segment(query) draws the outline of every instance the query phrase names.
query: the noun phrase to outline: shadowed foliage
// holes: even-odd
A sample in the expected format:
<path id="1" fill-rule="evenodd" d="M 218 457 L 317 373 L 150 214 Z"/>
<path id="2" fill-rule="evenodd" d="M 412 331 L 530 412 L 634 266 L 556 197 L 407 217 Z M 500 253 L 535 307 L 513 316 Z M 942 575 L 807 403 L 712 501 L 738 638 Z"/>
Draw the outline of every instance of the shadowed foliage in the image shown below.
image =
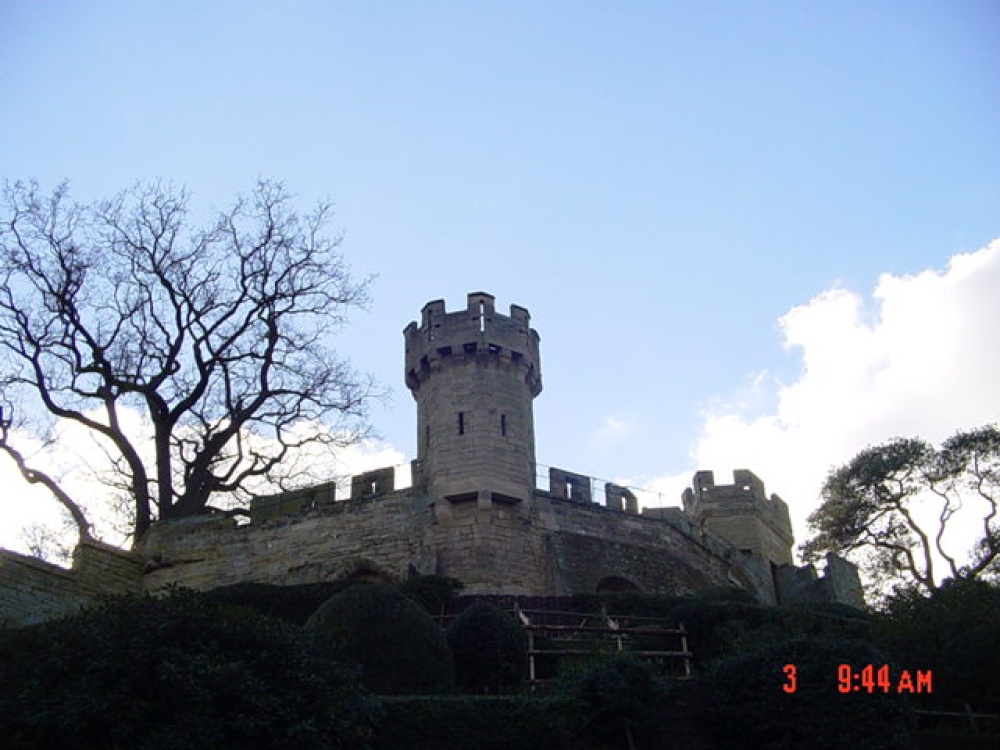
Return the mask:
<path id="1" fill-rule="evenodd" d="M 377 705 L 360 686 L 356 670 L 343 667 L 323 645 L 313 646 L 300 630 L 244 609 L 220 605 L 192 592 L 177 591 L 164 598 L 132 597 L 109 600 L 78 616 L 0 634 L 0 733 L 5 748 L 17 749 L 61 747 L 212 750 L 222 747 L 363 748 L 377 714 Z"/>
<path id="2" fill-rule="evenodd" d="M 766 646 L 719 662 L 703 681 L 705 700 L 700 716 L 703 731 L 725 747 L 738 747 L 750 750 L 789 750 L 807 747 L 822 750 L 862 747 L 884 750 L 912 750 L 915 739 L 915 719 L 897 695 L 863 691 L 842 694 L 838 690 L 838 667 L 842 664 L 852 664 L 852 673 L 859 673 L 865 665 L 879 666 L 888 663 L 885 656 L 862 641 L 799 638 Z M 792 684 L 785 671 L 786 664 L 795 666 L 794 692 L 789 693 L 782 688 Z"/>
<path id="3" fill-rule="evenodd" d="M 811 561 L 827 551 L 857 557 L 872 580 L 884 590 L 890 585 L 916 585 L 926 593 L 938 589 L 945 577 L 971 579 L 996 574 L 1000 548 L 1000 428 L 989 425 L 956 433 L 937 449 L 919 438 L 899 438 L 862 450 L 848 463 L 831 471 L 822 488 L 822 505 L 808 518 L 815 535 L 802 547 L 803 557 Z M 967 521 L 974 521 L 979 533 L 971 550 L 957 547 L 953 530 Z"/>
<path id="4" fill-rule="evenodd" d="M 951 581 L 930 595 L 913 590 L 898 594 L 887 601 L 884 610 L 876 615 L 873 624 L 874 641 L 899 663 L 915 668 L 933 669 L 935 692 L 920 697 L 920 706 L 960 712 L 966 703 L 984 713 L 1000 713 L 1000 684 L 997 679 L 1000 669 L 1000 649 L 997 644 L 997 629 L 1000 622 L 1000 586 L 977 580 Z"/>
<path id="5" fill-rule="evenodd" d="M 664 706 L 668 698 L 668 687 L 650 666 L 627 655 L 619 655 L 590 662 L 578 673 L 566 679 L 563 690 L 574 700 L 579 716 L 576 738 L 584 747 L 637 749 L 657 747 L 663 730 Z"/>
<path id="6" fill-rule="evenodd" d="M 527 638 L 523 627 L 510 616 L 483 602 L 477 602 L 463 610 L 448 627 L 446 635 L 454 656 L 458 686 L 465 691 L 480 693 L 495 693 L 515 689 L 522 685 L 526 676 L 527 656 Z"/>
<path id="7" fill-rule="evenodd" d="M 332 597 L 322 605 L 306 623 L 306 628 L 337 647 L 342 653 L 362 666 L 364 684 L 375 693 L 387 695 L 430 694 L 450 691 L 454 685 L 454 667 L 452 655 L 439 628 L 422 608 L 390 586 L 375 584 L 355 584 Z"/>

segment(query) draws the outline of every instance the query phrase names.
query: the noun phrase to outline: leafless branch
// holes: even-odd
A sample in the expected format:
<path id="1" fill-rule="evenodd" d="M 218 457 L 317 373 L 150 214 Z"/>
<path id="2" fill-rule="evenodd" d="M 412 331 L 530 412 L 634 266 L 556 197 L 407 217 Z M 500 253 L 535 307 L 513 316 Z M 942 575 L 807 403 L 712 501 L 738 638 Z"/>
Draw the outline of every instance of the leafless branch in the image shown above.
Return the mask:
<path id="1" fill-rule="evenodd" d="M 328 439 L 329 429 L 310 437 L 288 437 L 296 423 L 324 423 L 360 436 L 366 404 L 378 394 L 371 381 L 358 375 L 330 347 L 330 337 L 352 309 L 368 302 L 368 279 L 353 280 L 339 251 L 340 239 L 326 231 L 333 210 L 322 203 L 310 215 L 297 215 L 282 184 L 263 181 L 202 230 L 188 226 L 188 195 L 160 183 L 138 185 L 92 207 L 71 204 L 65 184 L 46 197 L 35 184 L 5 184 L 0 232 L 0 344 L 11 364 L 0 369 L 0 394 L 38 405 L 54 419 L 73 421 L 109 441 L 116 487 L 130 496 L 140 537 L 154 519 L 204 513 L 213 494 L 237 492 L 250 478 L 272 476 L 291 451 Z M 151 426 L 153 459 L 121 423 L 124 408 L 138 410 Z M 21 455 L 22 475 L 47 486 L 64 505 L 72 500 L 51 480 L 27 467 Z M 252 434 L 273 441 L 270 450 L 252 446 Z M 5 443 L 4 448 L 17 463 L 20 453 Z"/>

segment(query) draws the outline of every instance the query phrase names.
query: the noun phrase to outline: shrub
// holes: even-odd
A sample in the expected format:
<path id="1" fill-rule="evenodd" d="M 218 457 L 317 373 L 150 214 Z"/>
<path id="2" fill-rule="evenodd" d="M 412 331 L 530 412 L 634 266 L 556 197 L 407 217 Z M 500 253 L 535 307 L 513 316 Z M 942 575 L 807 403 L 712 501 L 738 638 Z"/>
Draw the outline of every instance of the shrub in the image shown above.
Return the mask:
<path id="1" fill-rule="evenodd" d="M 477 750 L 551 750 L 568 747 L 568 736 L 573 717 L 572 707 L 566 699 L 519 696 L 448 696 L 442 697 L 385 698 L 385 716 L 372 739 L 373 750 L 463 750 L 470 748 Z"/>
<path id="2" fill-rule="evenodd" d="M 629 656 L 615 656 L 593 662 L 564 684 L 564 689 L 575 701 L 579 714 L 577 735 L 584 741 L 603 748 L 621 746 L 631 748 L 654 745 L 661 733 L 664 713 L 663 708 L 668 696 L 667 686 L 656 674 L 650 666 Z"/>
<path id="3" fill-rule="evenodd" d="M 855 673 L 868 664 L 878 666 L 886 663 L 885 657 L 864 642 L 799 638 L 765 647 L 719 663 L 703 683 L 706 704 L 700 712 L 703 730 L 725 746 L 778 750 L 807 747 L 819 750 L 859 747 L 902 750 L 914 747 L 914 718 L 896 695 L 864 691 L 841 694 L 837 686 L 839 664 L 851 664 Z M 796 666 L 796 691 L 787 694 L 782 688 L 787 682 L 783 667 L 789 664 Z"/>
<path id="4" fill-rule="evenodd" d="M 527 654 L 527 639 L 524 629 L 518 622 L 487 603 L 477 602 L 461 612 L 448 628 L 446 635 L 454 656 L 457 682 L 459 687 L 465 691 L 482 693 L 497 692 L 514 689 L 522 685 L 525 677 Z"/>
<path id="5" fill-rule="evenodd" d="M 447 613 L 454 602 L 463 585 L 459 580 L 450 577 L 434 575 L 423 575 L 409 578 L 399 585 L 399 591 L 420 605 L 433 617 L 439 617 Z"/>
<path id="6" fill-rule="evenodd" d="M 250 582 L 219 587 L 205 592 L 206 596 L 218 602 L 251 608 L 258 613 L 281 619 L 301 627 L 323 602 L 349 585 L 341 582 L 327 582 L 292 585 L 278 585 Z"/>
<path id="7" fill-rule="evenodd" d="M 996 644 L 997 624 L 1000 620 L 1000 586 L 974 580 L 953 582 L 944 586 L 931 596 L 910 592 L 897 595 L 888 601 L 886 611 L 876 616 L 873 629 L 875 642 L 906 668 L 933 670 L 934 692 L 921 698 L 922 707 L 936 707 L 948 711 L 961 710 L 966 702 L 979 712 L 1000 713 L 1000 685 L 996 679 L 1000 669 L 1000 651 Z"/>
<path id="8" fill-rule="evenodd" d="M 362 747 L 377 705 L 359 686 L 356 673 L 335 662 L 327 652 L 314 650 L 302 631 L 244 610 L 217 604 L 191 592 L 177 591 L 162 599 L 131 597 L 110 599 L 80 615 L 0 634 L 0 732 L 6 748 L 38 748 L 59 747 L 156 749 L 252 746 L 317 748 Z"/>
<path id="9" fill-rule="evenodd" d="M 362 666 L 364 684 L 377 693 L 387 695 L 441 693 L 454 687 L 454 667 L 451 652 L 439 628 L 423 609 L 392 587 L 378 584 L 355 584 L 330 598 L 308 620 L 306 628 L 336 645 L 342 653 Z"/>
<path id="10" fill-rule="evenodd" d="M 743 652 L 764 642 L 778 642 L 800 637 L 818 637 L 862 639 L 868 636 L 869 626 L 865 613 L 849 608 L 826 604 L 777 607 L 746 601 L 742 592 L 725 589 L 703 591 L 703 597 L 673 597 L 643 594 L 621 594 L 601 597 L 610 613 L 617 616 L 659 617 L 685 626 L 696 667 L 704 668 L 721 659 Z M 577 597 L 581 605 L 587 603 L 583 597 Z M 590 603 L 599 605 L 600 599 Z M 722 602 L 719 598 L 732 600 Z"/>

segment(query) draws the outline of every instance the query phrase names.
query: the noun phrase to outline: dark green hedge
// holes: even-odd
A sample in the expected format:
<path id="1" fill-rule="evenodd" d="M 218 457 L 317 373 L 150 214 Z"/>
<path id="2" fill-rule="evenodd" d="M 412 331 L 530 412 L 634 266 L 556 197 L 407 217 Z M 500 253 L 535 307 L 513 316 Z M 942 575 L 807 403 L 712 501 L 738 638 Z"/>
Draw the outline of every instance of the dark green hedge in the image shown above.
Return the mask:
<path id="1" fill-rule="evenodd" d="M 656 673 L 651 666 L 627 655 L 617 655 L 591 661 L 578 672 L 564 679 L 562 690 L 573 702 L 575 711 L 574 736 L 581 747 L 593 747 L 605 749 L 659 747 L 664 729 L 665 708 L 669 699 L 668 685 Z"/>
<path id="2" fill-rule="evenodd" d="M 527 675 L 527 638 L 523 626 L 511 616 L 484 602 L 478 602 L 463 610 L 453 621 L 447 630 L 446 637 L 454 655 L 457 684 L 464 691 L 478 693 L 496 693 L 514 690 L 522 686 Z"/>
<path id="3" fill-rule="evenodd" d="M 205 592 L 206 596 L 221 603 L 251 608 L 258 613 L 281 619 L 302 627 L 312 614 L 329 598 L 353 584 L 349 582 L 321 582 L 319 583 L 292 585 L 277 585 L 258 583 L 242 583 L 218 588 Z"/>
<path id="4" fill-rule="evenodd" d="M 299 629 L 243 609 L 220 605 L 192 592 L 177 591 L 162 599 L 131 597 L 111 599 L 77 616 L 0 634 L 0 740 L 5 748 L 130 748 L 153 750 L 235 747 L 360 748 L 377 714 L 377 705 L 360 686 L 356 672 L 342 667 L 326 650 L 315 648 Z"/>
<path id="5" fill-rule="evenodd" d="M 463 587 L 462 583 L 454 578 L 435 575 L 419 575 L 408 578 L 399 585 L 399 591 L 420 605 L 433 617 L 439 618 L 450 612 L 460 591 Z"/>
<path id="6" fill-rule="evenodd" d="M 470 696 L 464 697 L 410 698 L 383 698 L 384 715 L 372 744 L 372 750 L 533 750 L 558 750 L 571 747 L 570 738 L 574 714 L 571 702 L 560 698 Z"/>
<path id="7" fill-rule="evenodd" d="M 838 665 L 850 663 L 856 673 L 869 663 L 877 667 L 886 663 L 886 657 L 867 644 L 857 641 L 800 638 L 782 643 L 774 643 L 757 650 L 722 661 L 701 682 L 702 705 L 697 709 L 703 731 L 724 746 L 766 750 L 869 748 L 883 750 L 909 750 L 915 746 L 915 718 L 898 695 L 862 691 L 843 694 L 838 691 Z M 787 694 L 782 687 L 789 683 L 783 668 L 791 663 L 796 669 L 796 690 Z"/>
<path id="8" fill-rule="evenodd" d="M 307 622 L 306 629 L 327 640 L 345 656 L 361 665 L 363 684 L 379 695 L 422 695 L 448 692 L 454 688 L 454 667 L 452 654 L 440 629 L 427 612 L 392 586 L 363 583 L 353 585 L 330 598 Z"/>
<path id="9" fill-rule="evenodd" d="M 770 606 L 747 602 L 742 594 L 725 589 L 708 591 L 705 599 L 698 597 L 681 597 L 641 594 L 582 595 L 575 598 L 576 605 L 588 611 L 598 612 L 603 604 L 612 614 L 662 618 L 672 623 L 683 624 L 688 633 L 688 645 L 693 654 L 696 668 L 705 669 L 715 662 L 767 643 L 778 642 L 799 637 L 865 639 L 870 635 L 870 617 L 864 612 L 844 605 L 822 604 L 806 604 L 795 606 Z"/>
<path id="10" fill-rule="evenodd" d="M 920 697 L 920 708 L 961 712 L 967 702 L 978 713 L 1000 713 L 1000 645 L 997 638 L 1000 625 L 1000 586 L 982 581 L 956 581 L 944 586 L 932 596 L 911 592 L 899 595 L 890 600 L 885 611 L 877 616 L 873 627 L 875 643 L 907 669 L 932 669 L 934 684 L 933 692 Z"/>

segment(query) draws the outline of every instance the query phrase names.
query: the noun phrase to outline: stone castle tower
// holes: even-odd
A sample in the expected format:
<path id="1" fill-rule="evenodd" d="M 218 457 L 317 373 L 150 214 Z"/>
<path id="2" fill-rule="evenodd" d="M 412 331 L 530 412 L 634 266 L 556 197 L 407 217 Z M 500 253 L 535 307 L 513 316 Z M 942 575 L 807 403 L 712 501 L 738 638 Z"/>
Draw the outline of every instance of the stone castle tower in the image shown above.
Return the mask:
<path id="1" fill-rule="evenodd" d="M 174 584 L 202 590 L 251 582 L 288 585 L 344 580 L 400 580 L 413 574 L 436 574 L 460 579 L 469 594 L 552 596 L 622 591 L 688 594 L 718 586 L 737 586 L 764 602 L 833 601 L 865 605 L 856 567 L 830 554 L 822 578 L 812 566 L 794 566 L 788 507 L 750 471 L 736 470 L 733 484 L 716 484 L 712 472 L 699 471 L 683 495 L 683 508 L 641 508 L 631 489 L 558 468 L 548 468 L 548 488 L 536 486 L 533 400 L 542 390 L 539 343 L 527 310 L 512 304 L 508 315 L 497 313 L 491 294 L 471 292 L 464 310 L 448 312 L 440 299 L 424 305 L 421 320 L 405 327 L 405 380 L 417 405 L 418 455 L 411 465 L 412 485 L 396 487 L 396 467 L 379 468 L 347 479 L 252 498 L 247 521 L 220 513 L 157 522 L 130 553 L 89 543 L 78 550 L 78 563 L 70 571 L 0 549 L 0 624 L 27 624 L 73 610 L 102 593 L 153 592 Z"/>
<path id="2" fill-rule="evenodd" d="M 686 489 L 682 497 L 684 510 L 696 524 L 724 538 L 746 554 L 753 554 L 777 564 L 789 564 L 793 563 L 791 551 L 794 539 L 787 505 L 777 494 L 767 495 L 762 481 L 749 470 L 734 470 L 734 483 L 730 485 L 716 485 L 712 471 L 699 471 L 694 475 L 693 488 Z"/>
<path id="3" fill-rule="evenodd" d="M 533 399 L 542 391 L 538 333 L 531 328 L 528 310 L 511 304 L 509 316 L 495 312 L 494 296 L 480 292 L 469 294 L 466 310 L 447 313 L 442 299 L 424 305 L 420 325 L 413 321 L 405 330 L 405 381 L 417 404 L 418 470 L 431 500 L 446 513 L 448 506 L 474 501 L 480 508 L 529 502 L 535 486 L 535 461 Z"/>

